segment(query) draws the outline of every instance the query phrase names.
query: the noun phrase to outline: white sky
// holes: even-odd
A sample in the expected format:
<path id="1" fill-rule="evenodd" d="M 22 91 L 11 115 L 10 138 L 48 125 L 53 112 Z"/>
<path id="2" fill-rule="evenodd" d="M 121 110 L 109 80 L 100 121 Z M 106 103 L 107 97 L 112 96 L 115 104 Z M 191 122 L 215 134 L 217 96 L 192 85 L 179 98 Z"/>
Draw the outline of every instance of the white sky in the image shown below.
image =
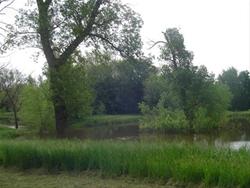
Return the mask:
<path id="1" fill-rule="evenodd" d="M 144 43 L 144 48 L 147 53 L 157 54 L 158 48 L 156 47 L 151 50 L 147 50 L 150 46 L 150 41 L 162 40 L 162 32 L 166 30 L 166 28 L 175 27 L 179 28 L 184 37 L 187 49 L 193 51 L 195 56 L 194 61 L 194 65 L 205 65 L 209 71 L 218 74 L 224 69 L 233 66 L 239 70 L 250 70 L 250 0 L 156 0 L 152 1 L 146 0 L 121 0 L 124 2 L 129 4 L 135 11 L 139 13 L 144 21 L 144 25 L 141 33 Z M 9 57 L 9 61 L 13 64 L 13 67 L 17 67 L 26 73 L 33 72 L 34 76 L 41 72 L 41 64 L 34 63 L 31 57 L 32 54 L 30 50 L 20 51 L 15 53 Z M 17 0 L 17 4 L 22 5 L 28 0 Z"/>

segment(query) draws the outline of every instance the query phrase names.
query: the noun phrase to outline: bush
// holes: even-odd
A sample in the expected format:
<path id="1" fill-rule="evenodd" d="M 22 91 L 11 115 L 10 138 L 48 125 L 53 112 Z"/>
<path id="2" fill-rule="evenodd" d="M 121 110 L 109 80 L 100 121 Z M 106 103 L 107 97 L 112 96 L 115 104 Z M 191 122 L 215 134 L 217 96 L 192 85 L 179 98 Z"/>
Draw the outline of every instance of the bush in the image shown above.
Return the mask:
<path id="1" fill-rule="evenodd" d="M 171 111 L 163 107 L 159 106 L 151 108 L 144 103 L 141 103 L 140 106 L 141 111 L 144 116 L 143 117 L 141 123 L 141 128 L 146 129 L 151 129 L 167 131 L 186 131 L 188 128 L 188 122 L 183 111 L 179 111 L 175 110 L 176 111 Z"/>

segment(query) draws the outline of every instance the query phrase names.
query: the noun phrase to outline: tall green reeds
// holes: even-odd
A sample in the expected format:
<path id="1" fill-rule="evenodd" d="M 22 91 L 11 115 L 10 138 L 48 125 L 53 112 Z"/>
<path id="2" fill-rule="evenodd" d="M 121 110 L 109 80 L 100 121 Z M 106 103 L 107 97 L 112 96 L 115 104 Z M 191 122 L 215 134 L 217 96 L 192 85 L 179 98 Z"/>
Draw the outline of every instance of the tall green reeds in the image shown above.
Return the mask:
<path id="1" fill-rule="evenodd" d="M 44 168 L 50 171 L 55 170 L 78 171 L 94 170 L 102 173 L 106 175 L 117 176 L 126 175 L 137 178 L 148 178 L 154 180 L 168 181 L 170 178 L 176 181 L 184 182 L 203 183 L 208 186 L 233 187 L 250 187 L 250 152 L 244 149 L 237 151 L 233 151 L 229 149 L 221 149 L 196 145 L 158 143 L 122 142 L 111 143 L 111 141 L 95 142 L 68 141 L 5 141 L 0 143 L 0 164 L 5 167 L 14 166 L 21 169 L 40 168 Z"/>

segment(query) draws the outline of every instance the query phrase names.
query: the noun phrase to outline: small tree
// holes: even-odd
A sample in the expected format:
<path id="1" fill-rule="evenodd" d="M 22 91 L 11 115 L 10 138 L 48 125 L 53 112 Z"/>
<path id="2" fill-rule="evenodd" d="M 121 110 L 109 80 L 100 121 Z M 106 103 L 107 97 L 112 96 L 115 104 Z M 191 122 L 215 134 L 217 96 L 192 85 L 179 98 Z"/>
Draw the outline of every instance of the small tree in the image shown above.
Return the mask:
<path id="1" fill-rule="evenodd" d="M 0 72 L 0 88 L 5 94 L 9 102 L 14 115 L 15 124 L 15 128 L 18 129 L 19 125 L 18 120 L 18 115 L 17 115 L 20 105 L 19 100 L 19 96 L 21 88 L 24 82 L 24 76 L 17 70 L 11 70 L 6 68 L 2 68 Z"/>
<path id="2" fill-rule="evenodd" d="M 21 91 L 20 100 L 22 104 L 20 110 L 19 115 L 21 120 L 23 124 L 27 125 L 30 128 L 35 129 L 40 132 L 38 133 L 42 133 L 45 131 L 50 131 L 54 130 L 54 123 L 55 125 L 54 116 L 54 112 L 53 105 L 50 99 L 50 95 L 48 81 L 45 81 L 41 80 L 38 82 L 34 80 L 33 82 L 31 79 L 31 82 L 27 82 L 23 87 Z"/>

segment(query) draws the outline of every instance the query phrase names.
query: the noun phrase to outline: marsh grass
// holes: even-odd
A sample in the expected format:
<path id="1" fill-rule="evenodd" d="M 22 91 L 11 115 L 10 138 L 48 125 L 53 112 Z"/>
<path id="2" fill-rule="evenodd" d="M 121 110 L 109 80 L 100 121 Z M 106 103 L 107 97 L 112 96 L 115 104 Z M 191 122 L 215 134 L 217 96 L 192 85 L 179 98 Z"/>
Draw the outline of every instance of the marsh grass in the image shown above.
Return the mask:
<path id="1" fill-rule="evenodd" d="M 233 151 L 229 149 L 217 149 L 213 147 L 206 147 L 197 145 L 157 143 L 121 142 L 112 143 L 111 141 L 95 142 L 91 141 L 85 142 L 63 140 L 65 141 L 4 141 L 0 143 L 0 164 L 5 167 L 16 167 L 22 169 L 44 168 L 50 171 L 97 171 L 104 175 L 113 176 L 129 176 L 135 178 L 146 178 L 155 181 L 163 181 L 167 182 L 170 178 L 175 181 L 187 183 L 203 183 L 207 186 L 234 187 L 250 187 L 250 155 L 249 151 L 242 149 L 238 151 Z"/>

